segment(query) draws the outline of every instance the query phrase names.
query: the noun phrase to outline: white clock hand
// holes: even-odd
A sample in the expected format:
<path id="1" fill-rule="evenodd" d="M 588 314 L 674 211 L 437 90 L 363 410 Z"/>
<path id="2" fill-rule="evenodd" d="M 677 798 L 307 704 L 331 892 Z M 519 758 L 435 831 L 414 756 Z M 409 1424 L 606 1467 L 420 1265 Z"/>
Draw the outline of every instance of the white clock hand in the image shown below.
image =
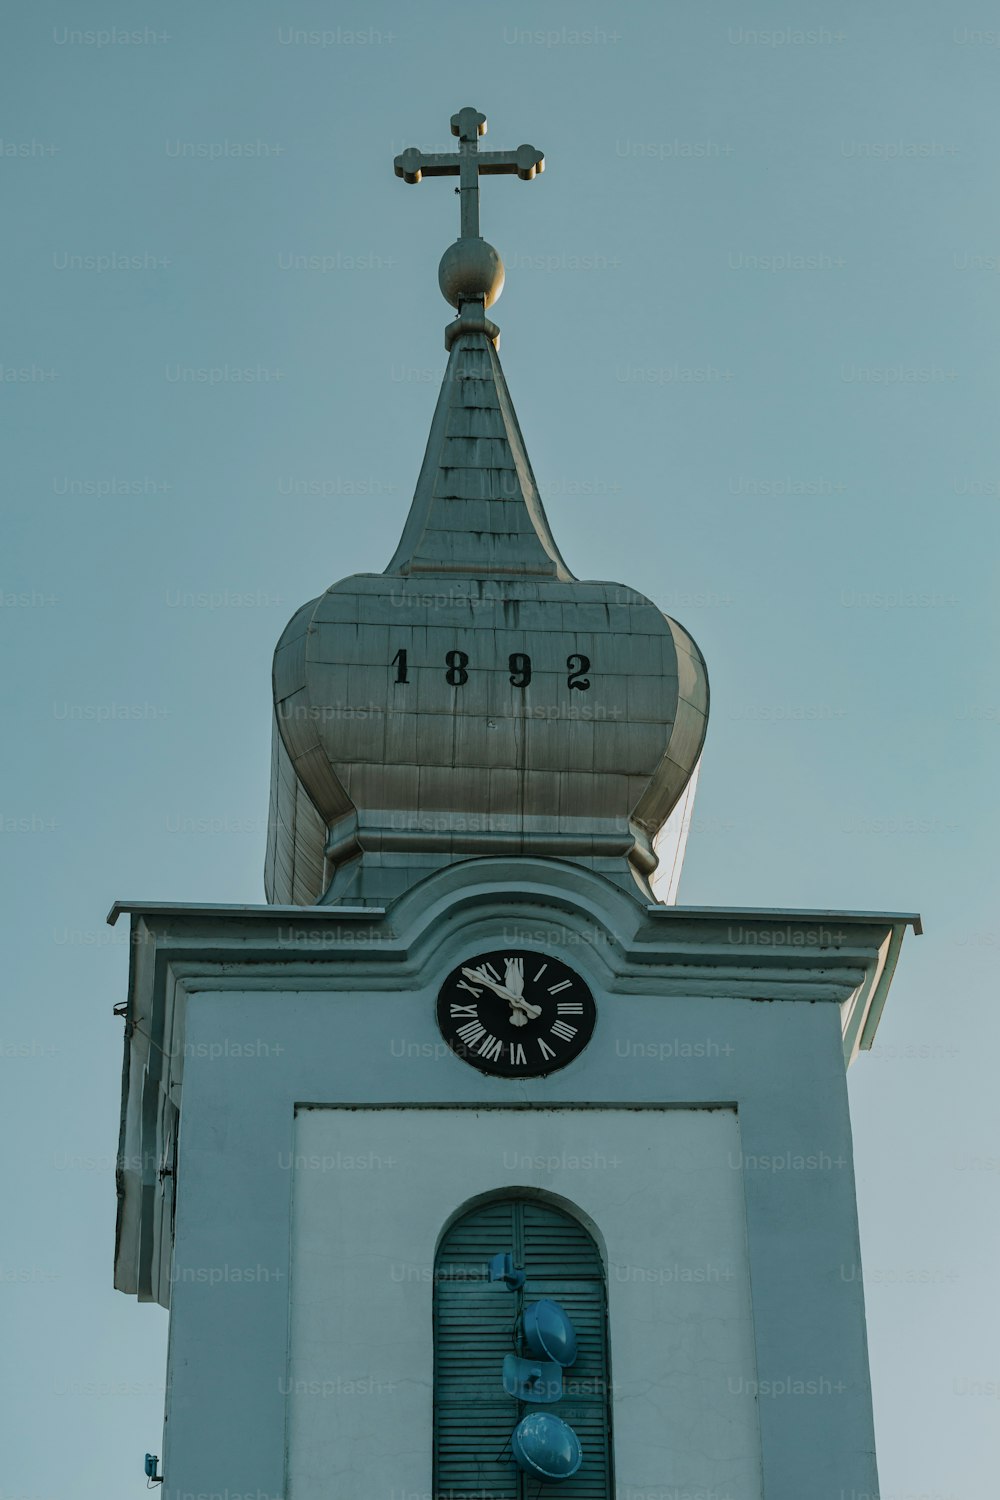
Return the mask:
<path id="1" fill-rule="evenodd" d="M 523 960 L 507 958 L 505 962 L 505 979 L 507 988 L 514 994 L 520 997 L 523 993 Z"/>
<path id="2" fill-rule="evenodd" d="M 542 1014 L 542 1008 L 523 999 L 524 974 L 523 958 L 506 959 L 506 978 L 507 986 L 511 993 L 516 996 L 520 1007 L 529 1016 L 536 1018 Z"/>
<path id="3" fill-rule="evenodd" d="M 525 1021 L 516 1019 L 517 1012 L 521 1012 L 533 1019 L 541 1015 L 541 1008 L 531 1004 L 489 976 L 484 969 L 475 970 L 463 967 L 463 975 L 478 984 L 488 986 L 500 997 L 507 1000 L 515 1011 L 512 1021 L 516 1025 L 523 1025 Z"/>
<path id="4" fill-rule="evenodd" d="M 528 1016 L 535 1020 L 541 1013 L 541 1008 L 523 999 L 524 976 L 523 971 L 523 960 L 519 958 L 507 958 L 505 962 L 506 986 L 510 994 L 513 1009 L 512 1024 L 524 1025 Z"/>
<path id="5" fill-rule="evenodd" d="M 462 968 L 463 975 L 477 984 L 489 987 L 502 998 L 510 1000 L 517 999 L 497 979 L 491 978 L 485 969 L 478 969 Z"/>
<path id="6" fill-rule="evenodd" d="M 462 972 L 465 977 L 476 984 L 487 986 L 505 998 L 509 998 L 509 994 L 499 980 L 491 977 L 485 968 L 474 969 L 463 967 Z"/>
<path id="7" fill-rule="evenodd" d="M 521 1001 L 519 996 L 515 994 L 497 979 L 491 978 L 485 969 L 473 970 L 466 968 L 462 971 L 465 976 L 479 984 L 489 987 L 500 997 L 509 1001 L 513 1004 L 519 1004 L 523 1007 L 528 1003 Z"/>

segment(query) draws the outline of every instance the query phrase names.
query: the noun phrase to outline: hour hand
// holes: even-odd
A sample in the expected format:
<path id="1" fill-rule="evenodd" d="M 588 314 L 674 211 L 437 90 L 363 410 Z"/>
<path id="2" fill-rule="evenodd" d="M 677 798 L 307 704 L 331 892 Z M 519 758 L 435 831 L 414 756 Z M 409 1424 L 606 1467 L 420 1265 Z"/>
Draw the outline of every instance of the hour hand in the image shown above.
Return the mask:
<path id="1" fill-rule="evenodd" d="M 523 958 L 506 959 L 506 987 L 513 998 L 511 1003 L 526 1015 L 534 1019 L 541 1015 L 541 1007 L 533 1004 L 523 998 Z"/>

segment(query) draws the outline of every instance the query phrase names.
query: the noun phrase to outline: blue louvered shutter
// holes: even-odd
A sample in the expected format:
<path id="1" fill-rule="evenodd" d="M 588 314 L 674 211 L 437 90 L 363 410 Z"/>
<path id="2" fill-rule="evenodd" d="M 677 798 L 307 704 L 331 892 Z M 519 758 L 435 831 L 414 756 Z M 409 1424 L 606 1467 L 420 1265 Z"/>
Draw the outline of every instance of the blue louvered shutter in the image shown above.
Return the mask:
<path id="1" fill-rule="evenodd" d="M 533 1200 L 502 1198 L 481 1206 L 454 1222 L 441 1242 L 435 1269 L 435 1400 L 434 1405 L 435 1497 L 445 1500 L 611 1500 L 610 1415 L 604 1270 L 597 1247 L 584 1226 L 559 1209 Z M 514 1350 L 514 1327 L 521 1300 L 501 1283 L 488 1282 L 488 1260 L 495 1252 L 510 1249 L 527 1274 L 523 1305 L 548 1296 L 565 1306 L 578 1335 L 579 1357 L 565 1373 L 562 1400 L 544 1407 L 518 1402 L 504 1393 L 501 1377 L 504 1356 Z M 565 1419 L 576 1431 L 583 1447 L 583 1465 L 572 1479 L 547 1486 L 521 1472 L 510 1458 L 509 1437 L 518 1421 L 531 1410 L 546 1410 Z"/>

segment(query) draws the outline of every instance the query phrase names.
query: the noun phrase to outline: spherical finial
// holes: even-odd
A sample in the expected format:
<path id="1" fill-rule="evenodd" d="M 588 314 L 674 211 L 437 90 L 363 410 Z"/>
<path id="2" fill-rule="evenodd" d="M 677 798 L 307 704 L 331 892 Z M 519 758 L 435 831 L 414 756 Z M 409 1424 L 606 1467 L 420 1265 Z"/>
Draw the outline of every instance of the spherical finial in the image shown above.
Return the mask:
<path id="1" fill-rule="evenodd" d="M 439 265 L 439 285 L 445 300 L 458 309 L 463 301 L 483 299 L 486 309 L 499 298 L 505 280 L 505 271 L 500 255 L 494 247 L 481 238 L 459 238 L 445 252 Z"/>

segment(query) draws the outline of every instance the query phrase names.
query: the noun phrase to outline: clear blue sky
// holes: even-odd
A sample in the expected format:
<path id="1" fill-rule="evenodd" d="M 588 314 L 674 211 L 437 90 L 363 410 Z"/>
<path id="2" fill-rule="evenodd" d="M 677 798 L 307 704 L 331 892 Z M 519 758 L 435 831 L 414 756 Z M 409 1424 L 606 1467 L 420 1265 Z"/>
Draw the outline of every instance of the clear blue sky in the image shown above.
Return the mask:
<path id="1" fill-rule="evenodd" d="M 444 148 L 451 112 L 470 103 L 488 114 L 492 148 L 532 141 L 548 158 L 538 181 L 487 180 L 482 228 L 508 261 L 501 355 L 556 538 L 577 576 L 615 579 L 649 594 L 693 632 L 708 660 L 714 701 L 682 902 L 923 911 L 928 935 L 907 943 L 875 1050 L 850 1075 L 882 1493 L 982 1500 L 996 1492 L 1000 1343 L 997 1315 L 997 745 L 1000 734 L 996 590 L 1000 470 L 996 434 L 1000 222 L 997 10 L 992 6 L 707 5 L 270 3 L 38 3 L 7 17 L 0 119 L 5 321 L 0 353 L 8 521 L 0 582 L 7 713 L 2 806 L 9 938 L 0 1060 L 3 1100 L 4 1498 L 100 1500 L 141 1492 L 143 1452 L 159 1451 L 166 1314 L 112 1292 L 114 1185 L 127 933 L 103 924 L 113 898 L 259 902 L 267 800 L 270 652 L 291 611 L 343 575 L 385 567 L 406 515 L 444 360 L 437 260 L 458 229 L 450 184 L 402 185 L 391 160 L 406 144 Z"/>

